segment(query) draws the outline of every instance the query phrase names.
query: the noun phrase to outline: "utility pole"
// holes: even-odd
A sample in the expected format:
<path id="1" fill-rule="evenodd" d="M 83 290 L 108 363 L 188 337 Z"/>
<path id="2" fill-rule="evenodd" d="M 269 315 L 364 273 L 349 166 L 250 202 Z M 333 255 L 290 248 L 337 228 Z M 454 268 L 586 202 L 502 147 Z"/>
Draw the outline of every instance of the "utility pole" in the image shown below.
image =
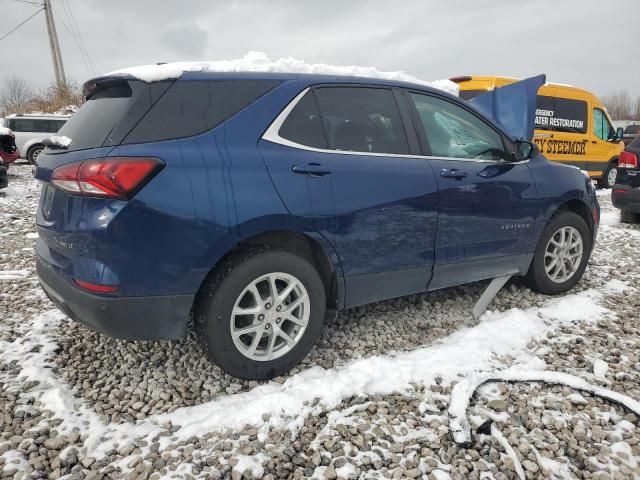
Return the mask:
<path id="1" fill-rule="evenodd" d="M 43 0 L 44 2 L 43 6 L 45 14 L 51 52 L 56 80 L 57 85 L 60 86 L 66 84 L 66 78 L 63 64 L 53 15 L 50 0 Z"/>

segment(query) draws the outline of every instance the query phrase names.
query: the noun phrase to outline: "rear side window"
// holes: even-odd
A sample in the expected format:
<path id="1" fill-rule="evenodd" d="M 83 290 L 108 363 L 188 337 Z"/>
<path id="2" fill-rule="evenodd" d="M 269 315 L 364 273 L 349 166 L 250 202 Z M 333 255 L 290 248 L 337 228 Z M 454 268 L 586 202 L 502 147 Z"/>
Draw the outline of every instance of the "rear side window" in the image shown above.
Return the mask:
<path id="1" fill-rule="evenodd" d="M 315 92 L 323 122 L 329 149 L 336 150 L 376 153 L 407 154 L 409 150 L 405 133 L 398 108 L 391 90 L 385 89 L 358 87 L 323 87 L 315 90 Z"/>
<path id="2" fill-rule="evenodd" d="M 122 142 L 126 144 L 159 141 L 186 137 L 196 135 L 212 129 L 238 112 L 275 87 L 280 82 L 269 80 L 225 80 L 221 81 L 177 81 L 155 104 L 151 109 Z"/>
<path id="3" fill-rule="evenodd" d="M 315 98 L 313 92 L 309 91 L 304 96 L 294 107 L 280 128 L 278 133 L 280 137 L 305 146 L 326 149 L 327 147 L 320 117 Z"/>
<path id="4" fill-rule="evenodd" d="M 498 160 L 507 158 L 505 153 L 501 135 L 479 118 L 465 109 L 446 100 L 430 96 L 412 93 L 411 97 L 413 101 L 423 128 L 423 133 L 433 156 L 453 158 Z"/>
<path id="5" fill-rule="evenodd" d="M 46 120 L 24 118 L 26 119 L 10 119 L 8 123 L 9 123 L 9 128 L 15 132 L 46 132 Z"/>
<path id="6" fill-rule="evenodd" d="M 538 95 L 535 122 L 535 129 L 574 133 L 587 133 L 587 114 L 588 110 L 586 102 L 580 100 L 568 99 L 557 97 Z"/>

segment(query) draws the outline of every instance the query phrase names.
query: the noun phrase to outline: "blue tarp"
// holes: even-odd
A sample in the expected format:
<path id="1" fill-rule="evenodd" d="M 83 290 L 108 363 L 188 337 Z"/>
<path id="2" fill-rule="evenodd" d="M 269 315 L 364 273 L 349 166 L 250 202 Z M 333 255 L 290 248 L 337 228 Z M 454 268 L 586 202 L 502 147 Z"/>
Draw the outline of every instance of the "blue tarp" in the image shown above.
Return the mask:
<path id="1" fill-rule="evenodd" d="M 493 120 L 515 138 L 529 141 L 533 140 L 535 124 L 535 117 L 537 94 L 539 88 L 546 83 L 546 75 L 542 74 L 498 88 L 478 96 L 471 100 L 475 107 Z"/>

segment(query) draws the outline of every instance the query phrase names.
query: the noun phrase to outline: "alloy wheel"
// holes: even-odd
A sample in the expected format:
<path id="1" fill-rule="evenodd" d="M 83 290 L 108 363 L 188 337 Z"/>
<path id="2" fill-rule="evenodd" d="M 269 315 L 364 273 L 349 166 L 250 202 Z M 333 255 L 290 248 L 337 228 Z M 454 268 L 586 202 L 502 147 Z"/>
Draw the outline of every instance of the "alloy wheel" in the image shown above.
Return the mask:
<path id="1" fill-rule="evenodd" d="M 556 283 L 563 283 L 567 281 L 575 274 L 579 267 L 583 256 L 583 240 L 578 230 L 571 226 L 564 226 L 556 231 L 551 237 L 546 247 L 544 261 L 545 271 L 550 280 Z"/>
<path id="2" fill-rule="evenodd" d="M 304 285 L 294 276 L 281 272 L 274 272 L 262 276 L 254 280 L 244 289 L 235 302 L 230 319 L 231 335 L 235 346 L 242 355 L 254 361 L 270 361 L 285 355 L 295 347 L 304 334 L 310 318 L 310 302 L 308 293 Z"/>

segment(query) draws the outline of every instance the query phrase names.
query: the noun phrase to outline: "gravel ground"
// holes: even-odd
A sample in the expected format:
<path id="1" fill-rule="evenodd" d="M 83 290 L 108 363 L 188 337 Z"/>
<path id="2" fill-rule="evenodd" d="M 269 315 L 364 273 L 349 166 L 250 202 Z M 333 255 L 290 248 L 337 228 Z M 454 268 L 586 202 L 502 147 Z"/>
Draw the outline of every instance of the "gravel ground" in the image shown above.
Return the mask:
<path id="1" fill-rule="evenodd" d="M 0 192 L 0 235 L 3 247 L 0 259 L 0 478 L 306 478 L 519 479 L 518 467 L 526 478 L 640 478 L 640 436 L 637 416 L 614 404 L 562 386 L 490 383 L 477 392 L 468 411 L 471 421 L 490 418 L 498 434 L 477 434 L 470 449 L 461 448 L 452 441 L 448 428 L 447 410 L 452 383 L 447 379 L 416 385 L 404 392 L 348 397 L 330 408 L 314 408 L 284 424 L 264 418 L 263 425 L 208 430 L 186 439 L 165 415 L 188 406 L 206 406 L 261 387 L 255 382 L 238 381 L 208 364 L 192 336 L 180 342 L 122 342 L 94 333 L 51 311 L 54 307 L 38 289 L 32 249 L 36 240 L 34 215 L 40 190 L 27 165 L 18 165 L 10 171 L 10 188 Z M 528 345 L 526 352 L 544 362 L 546 369 L 569 373 L 640 400 L 640 336 L 637 326 L 640 298 L 632 285 L 640 285 L 640 226 L 621 225 L 605 190 L 599 196 L 603 212 L 603 223 L 589 267 L 576 291 L 596 289 L 604 293 L 600 303 L 610 311 L 596 322 L 573 322 Z M 332 372 L 358 359 L 371 358 L 390 352 L 414 351 L 446 338 L 452 332 L 477 325 L 470 312 L 485 283 L 481 283 L 374 304 L 344 312 L 327 325 L 319 343 L 299 368 L 269 384 L 276 386 L 319 367 Z M 514 281 L 501 291 L 490 308 L 497 311 L 540 306 L 549 300 Z M 500 442 L 500 431 L 513 450 L 510 455 Z M 508 367 L 510 358 L 499 359 Z"/>

